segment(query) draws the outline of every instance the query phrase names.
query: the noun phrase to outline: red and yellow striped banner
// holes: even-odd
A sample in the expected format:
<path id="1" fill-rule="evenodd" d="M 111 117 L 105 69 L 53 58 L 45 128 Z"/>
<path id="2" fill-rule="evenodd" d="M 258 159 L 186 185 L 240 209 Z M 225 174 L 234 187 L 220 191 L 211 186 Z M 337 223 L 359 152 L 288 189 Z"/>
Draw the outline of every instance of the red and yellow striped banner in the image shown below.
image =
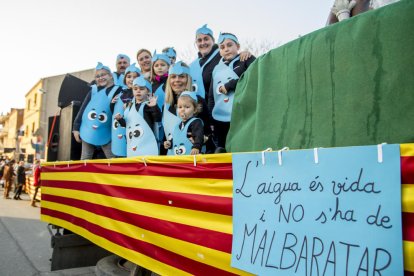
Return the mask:
<path id="1" fill-rule="evenodd" d="M 161 275 L 250 275 L 245 272 L 231 267 L 232 217 L 232 171 L 231 154 L 217 154 L 196 156 L 170 157 L 123 158 L 110 160 L 98 160 L 49 163 L 44 164 L 42 171 L 42 201 L 41 220 L 63 227 L 88 239 L 100 246 L 114 253 Z M 406 274 L 414 273 L 414 144 L 401 145 L 402 196 L 404 253 Z"/>

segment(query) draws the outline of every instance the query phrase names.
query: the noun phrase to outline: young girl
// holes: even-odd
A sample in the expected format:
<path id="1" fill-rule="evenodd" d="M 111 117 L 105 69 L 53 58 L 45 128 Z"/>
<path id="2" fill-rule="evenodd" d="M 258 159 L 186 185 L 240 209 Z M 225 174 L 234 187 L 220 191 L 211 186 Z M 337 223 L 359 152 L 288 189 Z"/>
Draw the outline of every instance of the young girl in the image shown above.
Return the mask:
<path id="1" fill-rule="evenodd" d="M 164 146 L 167 150 L 172 148 L 175 155 L 195 155 L 201 152 L 204 141 L 203 121 L 199 118 L 195 117 L 201 110 L 201 105 L 199 105 L 197 96 L 195 92 L 184 91 L 180 95 L 177 101 L 177 111 L 178 115 L 181 120 L 175 127 L 173 131 L 172 139 L 168 140 L 164 142 Z"/>
<path id="2" fill-rule="evenodd" d="M 133 84 L 133 80 L 140 75 L 140 70 L 136 67 L 134 63 L 127 68 L 125 72 L 125 76 L 123 80 L 126 87 L 121 93 L 112 100 L 112 103 L 114 103 L 114 109 L 112 121 L 112 133 L 111 131 L 112 138 L 111 149 L 114 154 L 119 157 L 125 157 L 127 153 L 126 143 L 125 126 L 122 127 L 119 123 L 115 118 L 115 114 L 119 114 L 123 117 L 125 107 L 133 98 L 133 94 L 132 90 Z"/>
<path id="3" fill-rule="evenodd" d="M 220 33 L 218 41 L 221 59 L 214 69 L 212 75 L 212 79 L 210 87 L 208 105 L 210 114 L 215 121 L 214 124 L 214 133 L 217 138 L 217 147 L 225 148 L 226 137 L 230 127 L 231 114 L 233 105 L 234 94 L 239 77 L 244 73 L 251 63 L 256 59 L 253 55 L 244 61 L 240 61 L 239 51 L 240 45 L 236 36 L 230 33 Z"/>
<path id="4" fill-rule="evenodd" d="M 167 80 L 168 76 L 168 71 L 171 63 L 170 59 L 167 55 L 163 54 L 158 54 L 154 53 L 152 60 L 151 75 L 152 89 L 154 96 L 158 97 L 158 105 L 161 110 L 164 103 L 165 97 L 165 84 Z"/>
<path id="5" fill-rule="evenodd" d="M 153 131 L 155 125 L 161 121 L 161 112 L 157 104 L 157 97 L 149 97 L 151 90 L 151 84 L 142 75 L 133 81 L 133 90 L 134 98 L 131 103 L 128 104 L 124 112 L 123 118 L 120 113 L 116 114 L 115 118 L 121 125 L 126 126 L 127 144 L 127 157 L 143 155 L 158 155 L 159 147 Z"/>

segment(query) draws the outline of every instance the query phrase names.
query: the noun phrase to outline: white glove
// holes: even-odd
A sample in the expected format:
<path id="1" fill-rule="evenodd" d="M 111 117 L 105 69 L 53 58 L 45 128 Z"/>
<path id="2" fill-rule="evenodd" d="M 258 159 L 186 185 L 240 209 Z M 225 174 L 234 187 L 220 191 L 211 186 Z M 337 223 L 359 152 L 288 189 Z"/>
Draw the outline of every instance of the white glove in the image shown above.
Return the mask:
<path id="1" fill-rule="evenodd" d="M 335 0 L 334 4 L 331 10 L 336 16 L 338 19 L 338 21 L 341 21 L 350 17 L 350 13 L 353 8 L 355 7 L 356 3 L 356 1 L 354 0 L 348 1 L 350 0 Z"/>

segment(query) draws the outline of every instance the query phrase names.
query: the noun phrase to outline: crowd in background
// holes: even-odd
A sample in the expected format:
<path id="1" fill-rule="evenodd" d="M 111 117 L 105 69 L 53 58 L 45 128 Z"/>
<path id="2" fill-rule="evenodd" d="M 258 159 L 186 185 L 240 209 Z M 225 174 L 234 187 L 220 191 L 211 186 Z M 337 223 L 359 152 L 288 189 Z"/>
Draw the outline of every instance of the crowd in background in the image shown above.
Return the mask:
<path id="1" fill-rule="evenodd" d="M 10 195 L 13 189 L 13 200 L 22 200 L 21 196 L 24 191 L 26 191 L 26 185 L 28 184 L 29 176 L 31 176 L 33 180 L 33 185 L 35 188 L 35 193 L 31 201 L 31 205 L 36 208 L 36 198 L 37 192 L 40 186 L 40 161 L 36 159 L 33 165 L 27 164 L 23 161 L 16 162 L 14 159 L 4 158 L 0 158 L 0 184 L 3 191 L 3 199 L 11 199 Z"/>

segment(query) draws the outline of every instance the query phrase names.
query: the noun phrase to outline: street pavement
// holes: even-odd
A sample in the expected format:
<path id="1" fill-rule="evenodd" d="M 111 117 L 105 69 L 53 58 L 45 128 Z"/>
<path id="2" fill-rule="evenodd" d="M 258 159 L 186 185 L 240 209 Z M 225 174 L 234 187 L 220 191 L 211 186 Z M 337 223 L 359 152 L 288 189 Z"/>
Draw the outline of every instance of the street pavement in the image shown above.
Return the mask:
<path id="1" fill-rule="evenodd" d="M 47 223 L 40 221 L 40 207 L 34 208 L 30 206 L 30 197 L 26 194 L 22 194 L 22 200 L 3 199 L 3 190 L 0 185 L 0 275 L 4 276 L 15 275 L 19 276 L 34 275 L 48 276 L 65 275 L 79 275 L 90 276 L 95 275 L 95 267 L 74 268 L 56 271 L 51 272 L 51 258 L 52 254 L 51 241 L 51 235 L 48 230 Z M 13 198 L 13 191 L 9 195 Z M 40 206 L 40 202 L 36 204 Z"/>

